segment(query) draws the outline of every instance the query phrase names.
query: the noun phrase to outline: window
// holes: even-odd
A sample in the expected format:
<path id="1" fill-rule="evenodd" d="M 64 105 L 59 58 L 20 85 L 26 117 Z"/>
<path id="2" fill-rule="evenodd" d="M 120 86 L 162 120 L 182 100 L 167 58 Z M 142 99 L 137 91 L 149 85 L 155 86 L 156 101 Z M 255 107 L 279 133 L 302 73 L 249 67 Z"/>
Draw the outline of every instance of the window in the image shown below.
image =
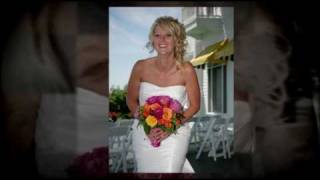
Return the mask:
<path id="1" fill-rule="evenodd" d="M 198 7 L 198 15 L 201 16 L 207 16 L 207 7 Z"/>
<path id="2" fill-rule="evenodd" d="M 227 111 L 227 103 L 226 82 L 226 65 L 220 65 L 208 64 L 208 112 L 217 112 L 226 113 Z"/>
<path id="3" fill-rule="evenodd" d="M 222 16 L 221 9 L 220 7 L 214 7 L 213 10 L 213 15 L 216 16 Z"/>
<path id="4" fill-rule="evenodd" d="M 198 15 L 201 16 L 207 17 L 212 16 L 222 16 L 221 7 L 198 7 Z"/>

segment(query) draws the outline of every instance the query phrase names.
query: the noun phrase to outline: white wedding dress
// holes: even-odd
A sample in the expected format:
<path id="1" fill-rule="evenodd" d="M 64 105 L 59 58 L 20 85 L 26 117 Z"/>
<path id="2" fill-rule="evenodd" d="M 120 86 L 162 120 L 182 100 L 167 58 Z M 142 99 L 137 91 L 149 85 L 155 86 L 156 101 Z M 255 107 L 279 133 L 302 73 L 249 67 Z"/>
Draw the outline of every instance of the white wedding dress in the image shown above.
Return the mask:
<path id="1" fill-rule="evenodd" d="M 188 150 L 189 141 L 192 127 L 190 123 L 186 123 L 178 129 L 177 134 L 172 134 L 164 140 L 161 143 L 160 147 L 153 147 L 150 142 L 144 131 L 142 126 L 137 127 L 138 123 L 138 119 L 135 119 L 132 128 L 132 144 L 136 159 L 137 165 L 137 172 L 140 173 L 194 173 L 194 171 L 188 160 L 186 158 L 186 154 Z M 139 102 L 142 106 L 150 96 L 161 95 L 166 95 L 178 100 L 182 105 L 186 109 L 189 105 L 188 97 L 186 91 L 185 86 L 179 85 L 169 86 L 165 87 L 161 87 L 151 83 L 147 82 L 141 82 L 140 87 L 139 98 Z"/>

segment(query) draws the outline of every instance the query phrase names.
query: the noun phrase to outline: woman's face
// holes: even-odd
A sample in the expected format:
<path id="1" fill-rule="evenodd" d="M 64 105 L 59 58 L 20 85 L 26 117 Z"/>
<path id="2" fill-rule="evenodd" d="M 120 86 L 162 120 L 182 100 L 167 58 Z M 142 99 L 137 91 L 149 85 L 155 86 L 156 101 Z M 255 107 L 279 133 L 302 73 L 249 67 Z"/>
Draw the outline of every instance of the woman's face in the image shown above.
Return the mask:
<path id="1" fill-rule="evenodd" d="M 156 26 L 155 31 L 153 35 L 153 45 L 154 49 L 158 52 L 159 56 L 160 54 L 163 55 L 170 54 L 174 52 L 174 41 L 172 33 L 166 28 L 160 27 L 161 26 Z"/>

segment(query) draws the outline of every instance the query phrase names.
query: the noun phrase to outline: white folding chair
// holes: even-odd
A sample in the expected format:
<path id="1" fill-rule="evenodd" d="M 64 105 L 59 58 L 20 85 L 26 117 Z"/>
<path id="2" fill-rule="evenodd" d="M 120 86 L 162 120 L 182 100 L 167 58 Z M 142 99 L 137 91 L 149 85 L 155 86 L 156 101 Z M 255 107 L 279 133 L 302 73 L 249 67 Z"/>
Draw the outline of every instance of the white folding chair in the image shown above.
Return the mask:
<path id="1" fill-rule="evenodd" d="M 133 153 L 132 140 L 132 129 L 133 119 L 129 119 L 128 121 L 123 121 L 120 125 L 120 127 L 127 126 L 128 128 L 128 133 L 129 131 L 127 138 L 126 137 L 126 142 L 124 147 L 126 150 L 125 158 L 126 160 L 127 169 L 129 170 L 129 169 L 134 172 L 136 172 L 137 168 L 137 165 L 134 152 Z"/>
<path id="2" fill-rule="evenodd" d="M 210 122 L 208 121 L 211 119 L 206 116 L 196 116 L 198 117 L 193 117 L 191 120 L 192 123 L 193 121 L 193 126 L 191 132 L 191 134 L 189 142 L 189 149 L 195 150 L 193 149 L 195 149 L 198 151 L 201 145 L 202 140 L 204 139 L 207 128 Z M 205 149 L 205 148 L 206 147 L 202 148 Z"/>
<path id="3" fill-rule="evenodd" d="M 109 120 L 107 120 L 106 119 L 105 124 L 107 127 L 108 128 L 110 128 L 113 127 L 118 125 L 114 122 Z"/>
<path id="4" fill-rule="evenodd" d="M 109 162 L 111 166 L 111 172 L 118 172 L 122 166 L 122 172 L 126 172 L 128 171 L 127 162 L 128 146 L 129 148 L 131 141 L 131 130 L 130 128 L 132 123 L 132 122 L 125 125 L 124 124 L 115 126 L 108 129 L 108 139 L 109 153 L 110 159 L 109 157 Z"/>
<path id="5" fill-rule="evenodd" d="M 189 144 L 195 144 L 199 142 L 200 141 L 199 138 L 199 119 L 202 117 L 194 117 L 189 121 L 193 123 L 192 130 L 191 129 L 191 134 L 189 142 Z"/>
<path id="6" fill-rule="evenodd" d="M 219 157 L 224 157 L 224 159 L 229 158 L 231 158 L 231 148 L 233 141 L 233 124 L 231 121 L 233 118 L 226 114 L 221 114 L 220 116 L 215 123 L 213 130 L 212 136 L 210 136 L 211 144 L 211 149 L 209 153 L 208 154 L 209 157 L 213 157 L 215 161 Z"/>
<path id="7" fill-rule="evenodd" d="M 117 120 L 118 127 L 119 126 L 129 127 L 130 128 L 133 123 L 133 119 L 121 119 Z"/>
<path id="8" fill-rule="evenodd" d="M 200 140 L 200 144 L 201 143 L 196 155 L 196 159 L 199 159 L 200 156 L 206 146 L 209 146 L 210 149 L 210 141 L 211 137 L 213 134 L 213 129 L 215 122 L 217 118 L 220 114 L 217 113 L 213 115 L 202 116 L 198 121 L 196 129 L 197 127 L 198 129 L 198 136 Z"/>
<path id="9" fill-rule="evenodd" d="M 216 161 L 218 157 L 222 157 L 223 156 L 225 160 L 227 157 L 226 146 L 226 142 L 224 141 L 225 129 L 225 123 L 226 119 L 222 116 L 224 115 L 222 113 L 216 120 L 214 126 L 213 124 L 212 133 L 210 137 L 211 147 L 211 148 L 208 154 L 208 157 L 213 157 L 215 161 Z"/>
<path id="10" fill-rule="evenodd" d="M 231 157 L 233 154 L 233 148 L 234 132 L 234 126 L 233 119 L 235 118 L 231 117 L 227 117 L 225 128 L 224 139 L 226 143 L 226 147 L 228 158 L 232 158 Z"/>

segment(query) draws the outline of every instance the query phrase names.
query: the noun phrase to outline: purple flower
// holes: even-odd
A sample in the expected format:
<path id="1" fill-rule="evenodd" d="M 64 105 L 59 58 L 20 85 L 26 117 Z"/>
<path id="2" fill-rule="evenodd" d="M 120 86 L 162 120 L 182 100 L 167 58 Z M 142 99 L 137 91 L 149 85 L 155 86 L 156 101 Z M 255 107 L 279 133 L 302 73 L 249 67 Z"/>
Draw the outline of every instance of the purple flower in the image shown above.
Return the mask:
<path id="1" fill-rule="evenodd" d="M 157 101 L 158 103 L 159 97 L 157 96 L 151 96 L 153 97 L 149 97 L 146 101 L 149 105 L 152 104 L 156 103 Z"/>
<path id="2" fill-rule="evenodd" d="M 170 102 L 171 98 L 168 96 L 159 96 L 159 100 L 160 104 L 164 106 L 168 106 Z"/>
<path id="3" fill-rule="evenodd" d="M 153 140 L 151 140 L 151 145 L 154 147 L 159 147 L 161 142 L 162 141 L 159 141 L 155 139 Z"/>
<path id="4" fill-rule="evenodd" d="M 172 100 L 170 103 L 170 104 L 169 108 L 173 110 L 174 112 L 179 113 L 181 111 L 182 107 L 179 101 L 176 100 Z"/>
<path id="5" fill-rule="evenodd" d="M 152 112 L 152 116 L 153 114 L 158 120 L 162 118 L 163 113 L 163 109 L 161 108 L 159 108 L 155 110 Z"/>

